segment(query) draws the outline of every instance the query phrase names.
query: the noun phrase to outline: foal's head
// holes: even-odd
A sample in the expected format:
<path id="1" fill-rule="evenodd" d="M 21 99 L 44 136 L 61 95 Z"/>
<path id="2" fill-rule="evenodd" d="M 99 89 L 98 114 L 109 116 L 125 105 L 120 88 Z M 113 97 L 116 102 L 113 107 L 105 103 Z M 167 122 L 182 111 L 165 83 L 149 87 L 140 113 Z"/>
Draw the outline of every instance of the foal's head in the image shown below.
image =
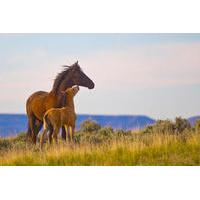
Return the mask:
<path id="1" fill-rule="evenodd" d="M 71 97 L 72 98 L 77 94 L 79 90 L 79 86 L 74 86 L 70 88 L 69 88 L 63 92 L 67 97 Z"/>

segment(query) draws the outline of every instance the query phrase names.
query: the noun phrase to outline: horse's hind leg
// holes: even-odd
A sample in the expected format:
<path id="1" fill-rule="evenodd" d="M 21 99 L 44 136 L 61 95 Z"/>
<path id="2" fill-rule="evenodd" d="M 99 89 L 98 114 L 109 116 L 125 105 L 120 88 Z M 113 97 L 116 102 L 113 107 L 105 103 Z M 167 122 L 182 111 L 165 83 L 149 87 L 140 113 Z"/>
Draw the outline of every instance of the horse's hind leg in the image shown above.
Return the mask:
<path id="1" fill-rule="evenodd" d="M 32 140 L 33 143 L 34 134 L 35 135 L 34 131 L 34 127 L 35 119 L 34 115 L 30 114 L 29 116 L 28 114 L 28 127 L 27 138 L 27 142 L 29 139 Z"/>
<path id="2" fill-rule="evenodd" d="M 35 124 L 34 128 L 33 141 L 34 145 L 35 143 L 36 145 L 37 139 L 38 134 L 42 127 L 43 124 L 44 123 L 39 120 L 35 118 L 35 119 L 34 123 L 35 122 L 34 126 Z"/>
<path id="3" fill-rule="evenodd" d="M 67 132 L 65 128 L 66 127 L 62 127 L 62 139 L 66 141 L 66 132 Z"/>
<path id="4" fill-rule="evenodd" d="M 38 134 L 39 133 L 42 127 L 43 123 L 43 122 L 37 119 L 35 121 L 35 125 L 34 130 L 35 136 L 34 140 L 36 143 Z"/>
<path id="5" fill-rule="evenodd" d="M 32 133 L 29 123 L 28 124 L 28 130 L 26 136 L 26 142 L 30 142 L 31 141 L 31 137 Z"/>

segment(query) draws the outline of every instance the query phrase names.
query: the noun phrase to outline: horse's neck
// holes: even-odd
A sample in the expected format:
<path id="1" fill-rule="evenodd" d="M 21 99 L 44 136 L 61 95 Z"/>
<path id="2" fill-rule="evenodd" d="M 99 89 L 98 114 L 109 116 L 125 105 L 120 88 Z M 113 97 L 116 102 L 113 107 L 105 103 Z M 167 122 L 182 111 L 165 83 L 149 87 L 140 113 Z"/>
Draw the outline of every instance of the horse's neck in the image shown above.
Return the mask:
<path id="1" fill-rule="evenodd" d="M 56 94 L 58 94 L 73 86 L 73 84 L 71 80 L 72 79 L 66 79 L 68 80 L 64 80 L 64 81 L 60 83 L 59 87 L 55 89 L 54 87 L 52 90 L 52 92 Z"/>
<path id="2" fill-rule="evenodd" d="M 73 97 L 69 96 L 71 97 L 67 97 L 66 99 L 67 103 L 66 101 L 66 106 L 68 106 L 74 110 L 75 110 L 74 101 Z"/>

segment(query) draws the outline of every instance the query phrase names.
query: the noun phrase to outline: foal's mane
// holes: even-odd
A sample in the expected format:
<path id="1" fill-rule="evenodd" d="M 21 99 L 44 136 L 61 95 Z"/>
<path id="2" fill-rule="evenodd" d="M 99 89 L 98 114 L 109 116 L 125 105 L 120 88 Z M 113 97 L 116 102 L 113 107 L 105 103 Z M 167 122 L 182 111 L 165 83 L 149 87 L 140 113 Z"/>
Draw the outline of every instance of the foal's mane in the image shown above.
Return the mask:
<path id="1" fill-rule="evenodd" d="M 69 78 L 70 73 L 73 69 L 77 70 L 81 70 L 80 66 L 76 63 L 70 66 L 66 65 L 62 66 L 64 67 L 64 70 L 57 74 L 57 75 L 54 81 L 53 87 L 53 91 L 58 92 L 60 86 L 63 81 Z"/>

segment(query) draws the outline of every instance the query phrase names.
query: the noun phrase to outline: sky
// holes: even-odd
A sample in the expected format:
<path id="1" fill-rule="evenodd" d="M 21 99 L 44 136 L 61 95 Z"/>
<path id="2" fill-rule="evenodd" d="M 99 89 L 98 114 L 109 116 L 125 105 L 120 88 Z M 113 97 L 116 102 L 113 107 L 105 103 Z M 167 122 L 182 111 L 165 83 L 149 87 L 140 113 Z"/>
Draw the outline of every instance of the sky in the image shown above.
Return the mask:
<path id="1" fill-rule="evenodd" d="M 50 91 L 55 77 L 62 69 L 62 65 L 71 65 L 77 60 L 85 73 L 95 82 L 95 89 L 91 90 L 82 87 L 79 93 L 75 98 L 76 112 L 81 114 L 142 115 L 147 115 L 156 119 L 172 119 L 177 116 L 188 117 L 196 115 L 200 115 L 200 34 L 0 34 L 0 89 L 1 93 L 0 98 L 0 113 L 25 113 L 25 107 L 26 99 L 33 93 L 40 90 Z"/>

